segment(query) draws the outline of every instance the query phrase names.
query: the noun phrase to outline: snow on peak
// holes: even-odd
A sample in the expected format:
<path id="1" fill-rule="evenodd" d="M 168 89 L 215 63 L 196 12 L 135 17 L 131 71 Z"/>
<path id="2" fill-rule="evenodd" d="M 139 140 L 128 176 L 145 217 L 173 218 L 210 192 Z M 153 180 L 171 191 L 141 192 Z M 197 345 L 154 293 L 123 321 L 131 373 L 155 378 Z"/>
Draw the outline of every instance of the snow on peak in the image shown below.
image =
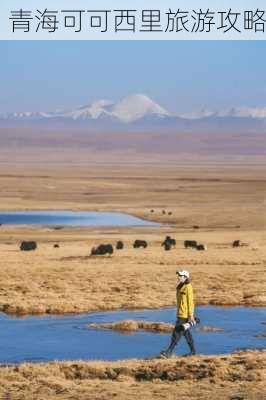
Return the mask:
<path id="1" fill-rule="evenodd" d="M 133 122 L 144 117 L 156 114 L 162 116 L 169 116 L 170 114 L 163 108 L 156 103 L 151 100 L 148 96 L 141 94 L 136 94 L 127 97 L 112 107 L 112 112 L 113 116 L 117 117 L 121 121 L 127 123 Z"/>
<path id="2" fill-rule="evenodd" d="M 48 113 L 38 112 L 40 113 L 15 113 L 9 114 L 9 119 L 23 119 L 38 118 L 42 119 L 51 118 L 63 118 L 82 121 L 91 120 L 95 120 L 106 116 L 124 123 L 130 123 L 143 118 L 147 118 L 155 116 L 163 117 L 170 116 L 171 114 L 144 94 L 135 94 L 127 97 L 116 103 L 105 99 L 96 101 L 91 104 L 67 110 L 58 110 Z"/>
<path id="3" fill-rule="evenodd" d="M 241 107 L 237 108 L 231 108 L 231 109 L 227 111 L 223 111 L 219 112 L 219 116 L 230 116 L 252 118 L 266 118 L 266 107 L 261 107 L 263 108 L 257 107 Z"/>
<path id="4" fill-rule="evenodd" d="M 108 100 L 100 100 L 93 103 L 92 104 L 89 109 L 90 111 L 91 116 L 93 119 L 97 119 L 101 115 L 107 112 L 106 107 L 107 109 L 113 105 L 113 102 Z"/>
<path id="5" fill-rule="evenodd" d="M 191 119 L 196 119 L 210 117 L 223 117 L 250 118 L 266 118 L 266 107 L 252 107 L 233 107 L 229 109 L 228 109 L 212 111 L 207 109 L 202 109 L 202 110 L 198 112 L 193 112 L 179 115 L 182 116 L 180 117 Z"/>

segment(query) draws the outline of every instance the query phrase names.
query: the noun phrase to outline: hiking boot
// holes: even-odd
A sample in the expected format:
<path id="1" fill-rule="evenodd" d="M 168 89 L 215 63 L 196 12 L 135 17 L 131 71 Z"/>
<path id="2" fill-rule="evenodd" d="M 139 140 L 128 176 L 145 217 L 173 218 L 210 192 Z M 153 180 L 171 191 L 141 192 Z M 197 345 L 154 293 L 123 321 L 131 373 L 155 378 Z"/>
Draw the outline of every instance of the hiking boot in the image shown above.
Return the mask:
<path id="1" fill-rule="evenodd" d="M 162 358 L 167 359 L 172 357 L 172 353 L 167 351 L 161 351 L 160 354 L 160 358 Z"/>

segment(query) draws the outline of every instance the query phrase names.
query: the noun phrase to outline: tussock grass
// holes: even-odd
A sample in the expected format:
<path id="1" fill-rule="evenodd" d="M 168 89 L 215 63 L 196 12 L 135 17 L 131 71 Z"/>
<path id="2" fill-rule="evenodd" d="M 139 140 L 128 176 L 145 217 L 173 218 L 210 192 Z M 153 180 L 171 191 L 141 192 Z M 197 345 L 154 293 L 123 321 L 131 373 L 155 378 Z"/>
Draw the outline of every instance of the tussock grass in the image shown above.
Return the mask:
<path id="1" fill-rule="evenodd" d="M 121 321 L 112 323 L 93 323 L 88 325 L 89 328 L 100 329 L 110 329 L 120 331 L 131 331 L 144 330 L 153 332 L 164 333 L 170 333 L 173 331 L 174 325 L 160 322 L 152 322 L 132 320 L 125 320 Z"/>
<path id="2" fill-rule="evenodd" d="M 174 400 L 178 392 L 178 398 L 184 399 L 188 398 L 197 399 L 209 398 L 230 399 L 237 395 L 245 399 L 263 400 L 266 394 L 265 383 L 266 351 L 247 351 L 223 356 L 194 356 L 190 358 L 176 358 L 168 360 L 132 360 L 112 362 L 97 361 L 89 362 L 80 361 L 58 362 L 53 362 L 46 364 L 23 364 L 16 366 L 1 366 L 0 377 L 0 399 L 8 399 L 75 399 L 108 400 L 111 396 L 121 400 L 127 398 L 131 400 L 136 397 L 144 400 L 145 398 Z"/>
<path id="3" fill-rule="evenodd" d="M 172 333 L 175 325 L 161 322 L 137 321 L 139 320 L 122 320 L 122 321 L 110 323 L 92 323 L 88 325 L 88 328 L 97 329 L 109 329 L 118 331 L 127 332 L 127 331 L 132 332 L 142 330 L 158 333 Z M 220 328 L 208 326 L 203 326 L 195 329 L 200 332 L 206 332 L 204 333 L 213 332 L 223 332 L 224 330 Z"/>

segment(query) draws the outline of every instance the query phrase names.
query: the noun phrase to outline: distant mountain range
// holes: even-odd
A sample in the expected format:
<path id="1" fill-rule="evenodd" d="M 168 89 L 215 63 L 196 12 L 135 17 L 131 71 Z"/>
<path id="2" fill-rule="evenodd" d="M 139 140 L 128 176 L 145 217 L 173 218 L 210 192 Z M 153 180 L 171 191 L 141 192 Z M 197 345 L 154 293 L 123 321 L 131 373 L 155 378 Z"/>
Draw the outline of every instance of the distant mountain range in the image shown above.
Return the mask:
<path id="1" fill-rule="evenodd" d="M 169 112 L 164 108 L 145 95 L 141 94 L 136 94 L 127 97 L 117 103 L 107 100 L 101 100 L 86 106 L 82 106 L 68 110 L 59 110 L 51 112 L 27 112 L 5 113 L 0 114 L 0 127 L 23 127 L 27 126 L 52 128 L 63 127 L 81 127 L 89 128 L 95 131 L 139 131 L 143 132 L 147 131 L 190 132 L 232 132 L 261 133 L 266 131 L 266 107 L 262 108 L 235 108 L 223 111 L 216 111 L 202 110 L 197 113 L 193 113 L 182 115 L 176 115 Z"/>

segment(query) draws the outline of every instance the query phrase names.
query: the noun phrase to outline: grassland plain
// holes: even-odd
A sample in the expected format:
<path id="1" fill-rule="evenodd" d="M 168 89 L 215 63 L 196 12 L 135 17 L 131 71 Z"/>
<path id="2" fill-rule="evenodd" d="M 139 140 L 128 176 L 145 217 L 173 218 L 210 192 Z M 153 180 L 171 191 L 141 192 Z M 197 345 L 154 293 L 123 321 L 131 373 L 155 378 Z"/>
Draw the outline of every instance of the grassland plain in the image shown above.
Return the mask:
<path id="1" fill-rule="evenodd" d="M 120 211 L 163 223 L 159 228 L 69 228 L 0 226 L 0 309 L 6 313 L 29 314 L 81 312 L 118 309 L 157 308 L 175 304 L 175 270 L 185 268 L 191 272 L 197 304 L 265 306 L 266 226 L 266 167 L 255 165 L 184 165 L 180 164 L 104 165 L 77 164 L 61 165 L 49 163 L 41 168 L 29 163 L 20 167 L 3 164 L 0 175 L 0 210 L 67 210 Z M 144 398 L 173 399 L 179 398 L 260 399 L 265 399 L 265 352 L 246 352 L 219 358 L 200 356 L 191 359 L 109 362 L 76 362 L 3 366 L 0 373 L 0 393 L 4 399 L 51 399 L 55 398 L 70 399 Z M 115 243 L 119 238 L 125 242 L 125 250 L 118 251 L 111 257 L 89 257 L 91 246 L 100 243 Z M 19 244 L 24 238 L 38 241 L 38 251 L 27 253 L 19 252 Z M 207 245 L 208 251 L 184 250 L 184 239 L 194 239 Z M 177 247 L 168 253 L 159 246 L 167 233 L 176 238 Z M 132 249 L 132 242 L 138 238 L 146 239 L 149 243 L 148 249 Z M 238 238 L 245 246 L 233 249 L 231 243 Z M 54 243 L 61 245 L 58 249 L 53 248 Z"/>
<path id="2" fill-rule="evenodd" d="M 84 164 L 58 166 L 52 163 L 42 168 L 33 168 L 31 164 L 24 166 L 19 173 L 10 166 L 8 175 L 3 166 L 0 176 L 0 210 L 79 210 L 112 211 L 125 212 L 162 223 L 162 227 L 150 228 L 69 228 L 0 226 L 0 265 L 2 273 L 0 277 L 0 309 L 9 313 L 55 313 L 78 312 L 124 308 L 156 308 L 175 304 L 175 271 L 179 268 L 187 268 L 191 273 L 198 304 L 241 305 L 266 306 L 265 284 L 266 248 L 266 190 L 265 167 L 255 165 L 246 167 L 242 166 L 210 165 L 206 166 L 164 165 L 142 165 L 120 166 L 99 165 L 93 166 Z M 119 238 L 125 242 L 125 250 L 118 251 L 111 257 L 89 258 L 90 250 L 96 243 L 115 243 Z M 207 245 L 208 250 L 204 252 L 184 249 L 183 243 L 184 239 L 194 239 Z M 22 239 L 32 239 L 38 242 L 37 252 L 24 253 L 19 251 L 19 245 Z M 166 234 L 172 235 L 177 241 L 176 248 L 166 253 L 160 245 Z M 145 238 L 149 244 L 147 249 L 132 249 L 132 243 L 137 238 Z M 232 241 L 240 239 L 246 245 L 233 250 Z M 59 243 L 60 249 L 54 249 L 53 243 Z"/>

